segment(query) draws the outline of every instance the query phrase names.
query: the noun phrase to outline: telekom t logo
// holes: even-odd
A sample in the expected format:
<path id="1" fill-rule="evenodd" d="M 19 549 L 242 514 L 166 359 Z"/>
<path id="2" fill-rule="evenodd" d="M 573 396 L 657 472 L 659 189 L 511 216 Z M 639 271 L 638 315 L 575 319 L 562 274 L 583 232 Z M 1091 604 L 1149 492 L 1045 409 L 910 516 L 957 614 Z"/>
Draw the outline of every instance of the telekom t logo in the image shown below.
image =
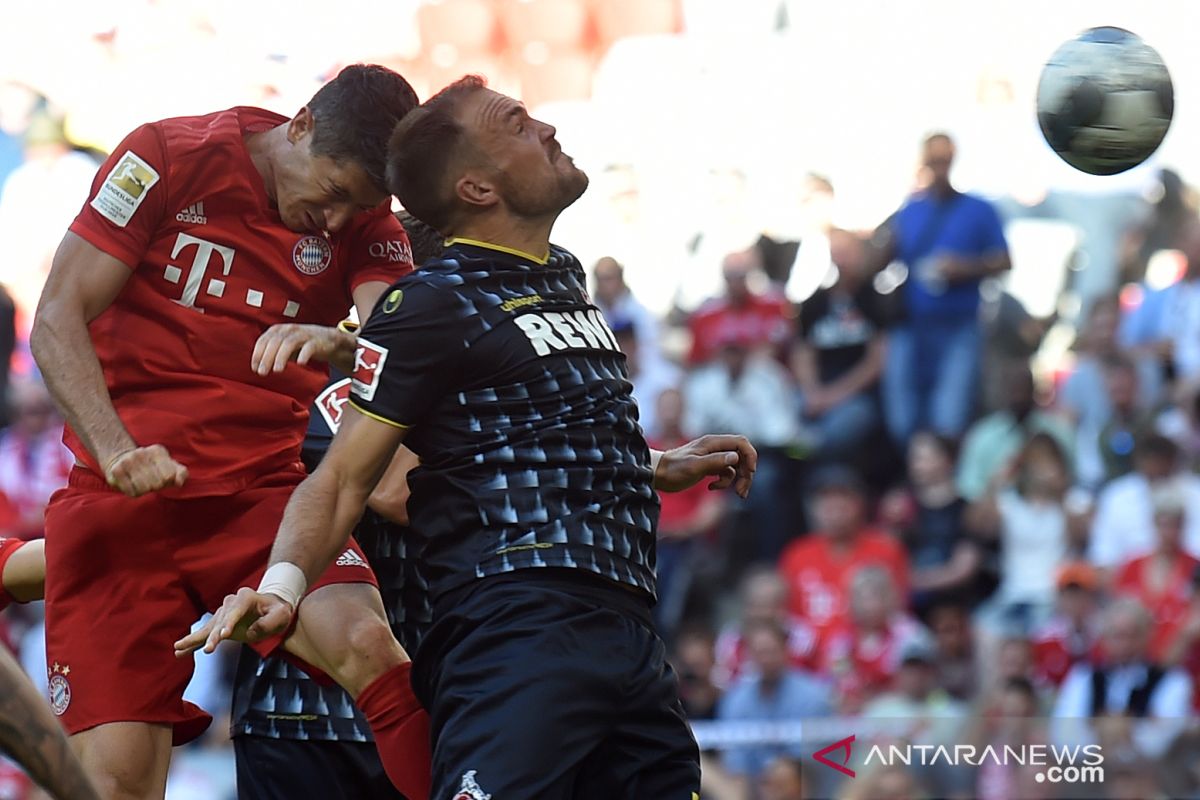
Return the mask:
<path id="1" fill-rule="evenodd" d="M 833 743 L 812 754 L 813 758 L 817 761 L 838 771 L 852 778 L 856 776 L 856 772 L 847 766 L 851 757 L 851 745 L 856 739 L 856 735 L 852 735 Z M 844 756 L 839 763 L 829 760 L 826 755 L 844 750 Z"/>
<path id="2" fill-rule="evenodd" d="M 223 276 L 228 276 L 235 256 L 235 249 L 217 244 L 183 233 L 179 233 L 171 254 L 172 259 L 177 258 L 185 249 L 194 246 L 195 252 L 190 269 L 187 275 L 181 297 L 173 301 L 185 307 L 193 308 L 203 314 L 204 309 L 196 307 L 196 301 L 200 291 L 210 259 L 214 253 L 219 255 L 222 263 L 221 272 Z M 217 278 L 212 278 L 207 288 L 207 294 L 220 298 L 224 292 L 225 282 Z M 182 270 L 173 264 L 166 267 L 164 276 L 168 281 L 178 284 L 182 276 Z"/>

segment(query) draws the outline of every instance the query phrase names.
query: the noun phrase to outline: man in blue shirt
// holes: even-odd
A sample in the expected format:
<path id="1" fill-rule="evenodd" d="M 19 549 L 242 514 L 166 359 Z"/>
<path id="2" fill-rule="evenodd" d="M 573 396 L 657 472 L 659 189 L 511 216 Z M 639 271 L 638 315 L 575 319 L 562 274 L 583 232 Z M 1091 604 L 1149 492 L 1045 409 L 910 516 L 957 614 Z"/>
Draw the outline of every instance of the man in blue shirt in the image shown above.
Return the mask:
<path id="1" fill-rule="evenodd" d="M 924 140 L 922 165 L 928 182 L 925 189 L 913 195 L 877 232 L 879 268 L 897 259 L 909 268 L 904 288 L 905 319 L 891 332 L 883 379 L 885 415 L 890 434 L 902 446 L 916 429 L 928 428 L 944 435 L 961 436 L 970 420 L 978 381 L 981 347 L 981 328 L 978 318 L 981 280 L 1007 271 L 1011 265 L 999 215 L 985 199 L 955 190 L 949 177 L 955 149 L 948 135 L 936 132 Z"/>

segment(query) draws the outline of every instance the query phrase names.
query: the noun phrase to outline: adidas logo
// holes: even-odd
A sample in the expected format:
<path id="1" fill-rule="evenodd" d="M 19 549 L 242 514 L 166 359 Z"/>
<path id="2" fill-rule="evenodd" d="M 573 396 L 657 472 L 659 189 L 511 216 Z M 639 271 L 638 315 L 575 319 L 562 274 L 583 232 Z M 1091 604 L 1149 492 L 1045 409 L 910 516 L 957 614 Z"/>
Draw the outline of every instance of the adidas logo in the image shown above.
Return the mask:
<path id="1" fill-rule="evenodd" d="M 336 561 L 336 566 L 362 567 L 368 569 L 368 563 L 352 549 L 347 549 Z"/>
<path id="2" fill-rule="evenodd" d="M 176 220 L 183 223 L 196 224 L 207 224 L 207 218 L 204 212 L 204 203 L 201 201 L 182 210 L 175 215 Z"/>

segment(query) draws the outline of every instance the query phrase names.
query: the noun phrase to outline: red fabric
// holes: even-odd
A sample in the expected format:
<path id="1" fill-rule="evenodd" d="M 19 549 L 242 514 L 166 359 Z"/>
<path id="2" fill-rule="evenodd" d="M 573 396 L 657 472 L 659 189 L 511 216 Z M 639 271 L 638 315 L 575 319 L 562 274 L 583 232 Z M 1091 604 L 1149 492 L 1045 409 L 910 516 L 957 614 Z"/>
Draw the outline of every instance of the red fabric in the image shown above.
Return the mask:
<path id="1" fill-rule="evenodd" d="M 358 215 L 340 232 L 326 237 L 287 230 L 272 206 L 246 148 L 243 136 L 283 124 L 287 118 L 259 109 L 237 108 L 204 116 L 172 119 L 142 126 L 126 137 L 99 171 L 90 197 L 70 230 L 131 267 L 134 276 L 111 306 L 90 325 L 90 332 L 118 415 L 139 444 L 162 443 L 191 473 L 186 487 L 169 492 L 176 497 L 226 494 L 297 460 L 311 403 L 328 378 L 326 364 L 290 365 L 283 373 L 260 377 L 249 369 L 256 338 L 272 324 L 293 322 L 335 325 L 352 306 L 352 288 L 370 280 L 391 282 L 411 269 L 411 250 L 402 227 L 385 206 Z M 159 174 L 121 225 L 96 209 L 113 194 L 113 182 L 130 164 L 130 152 Z M 64 441 L 91 470 L 102 471 L 70 429 Z"/>
<path id="2" fill-rule="evenodd" d="M 751 295 L 741 306 L 734 306 L 724 299 L 710 301 L 695 312 L 689 321 L 692 343 L 687 361 L 692 366 L 706 362 L 718 355 L 722 346 L 733 342 L 748 347 L 770 346 L 780 348 L 791 338 L 794 325 L 789 304 L 783 296 L 771 295 Z"/>
<path id="3" fill-rule="evenodd" d="M 713 680 L 718 686 L 727 687 L 743 673 L 749 661 L 746 641 L 739 626 L 733 626 L 721 632 L 715 643 L 715 655 L 716 661 Z M 817 653 L 818 643 L 816 631 L 806 621 L 796 618 L 789 618 L 785 624 L 788 635 L 787 647 L 790 665 L 800 669 L 815 671 L 818 667 Z"/>
<path id="4" fill-rule="evenodd" d="M 1162 661 L 1169 646 L 1188 616 L 1192 588 L 1191 579 L 1200 563 L 1196 558 L 1181 552 L 1174 557 L 1166 583 L 1156 592 L 1149 582 L 1149 575 L 1154 556 L 1148 555 L 1129 561 L 1118 570 L 1113 583 L 1113 593 L 1133 597 L 1139 600 L 1154 618 L 1153 631 L 1149 646 L 1150 657 L 1156 661 Z"/>
<path id="5" fill-rule="evenodd" d="M 431 756 L 429 717 L 414 696 L 411 685 L 411 662 L 405 662 L 390 669 L 365 688 L 356 699 L 356 704 L 366 717 L 371 727 L 384 768 L 394 786 L 410 800 L 427 800 L 431 791 Z"/>
<path id="6" fill-rule="evenodd" d="M 854 708 L 889 688 L 899 668 L 902 646 L 920 633 L 920 625 L 915 619 L 902 614 L 894 617 L 883 631 L 865 632 L 848 619 L 834 623 L 819 644 L 819 667 L 821 672 L 833 679 L 836 692 L 843 702 Z"/>
<path id="7" fill-rule="evenodd" d="M 274 475 L 239 493 L 228 497 L 172 499 L 156 493 L 132 499 L 111 489 L 82 467 L 72 472 L 69 487 L 55 495 L 47 510 L 46 650 L 51 682 L 51 705 L 70 734 L 109 722 L 127 720 L 174 724 L 176 745 L 199 736 L 212 720 L 206 712 L 181 699 L 192 672 L 192 660 L 175 658 L 172 646 L 204 611 L 215 610 L 233 588 L 260 582 L 287 501 L 304 475 L 299 469 Z M 351 538 L 345 554 L 310 587 L 310 591 L 334 583 L 377 583 L 362 552 Z M 254 645 L 260 653 L 270 652 L 283 637 Z"/>
<path id="8" fill-rule="evenodd" d="M 1090 633 L 1081 634 L 1072 630 L 1067 621 L 1057 616 L 1036 632 L 1031 641 L 1034 670 L 1039 682 L 1058 687 L 1073 666 L 1082 661 L 1099 662 L 1101 658 L 1099 643 L 1096 637 Z"/>
<path id="9" fill-rule="evenodd" d="M 814 532 L 790 544 L 780 558 L 780 572 L 789 585 L 789 609 L 791 613 L 809 621 L 823 634 L 839 619 L 848 616 L 849 583 L 858 569 L 870 565 L 881 565 L 891 573 L 899 597 L 905 597 L 908 591 L 908 558 L 901 544 L 892 536 L 872 528 L 865 528 L 855 535 L 847 549 L 835 547 L 828 536 Z"/>

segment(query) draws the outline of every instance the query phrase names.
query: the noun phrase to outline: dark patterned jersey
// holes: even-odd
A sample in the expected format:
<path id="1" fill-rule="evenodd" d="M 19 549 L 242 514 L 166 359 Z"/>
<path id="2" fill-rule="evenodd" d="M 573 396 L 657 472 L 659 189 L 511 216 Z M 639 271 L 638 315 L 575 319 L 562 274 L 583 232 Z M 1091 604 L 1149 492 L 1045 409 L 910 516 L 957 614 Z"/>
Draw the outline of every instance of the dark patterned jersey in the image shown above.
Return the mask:
<path id="1" fill-rule="evenodd" d="M 654 595 L 655 530 L 660 506 L 652 485 L 649 450 L 640 428 L 624 358 L 599 310 L 589 300 L 580 263 L 569 252 L 553 246 L 546 260 L 476 242 L 452 239 L 441 255 L 392 285 L 360 333 L 350 402 L 367 415 L 406 429 L 405 444 L 419 456 L 422 464 L 410 474 L 409 516 L 434 598 L 477 579 L 531 568 L 552 567 L 585 570 Z"/>
<path id="2" fill-rule="evenodd" d="M 337 685 L 322 685 L 310 679 L 301 669 L 279 657 L 262 659 L 249 647 L 241 648 L 234 685 L 231 734 L 298 740 L 365 742 L 374 741 L 368 724 L 346 693 Z M 353 533 L 376 573 L 388 618 L 394 634 L 409 654 L 414 652 L 431 618 L 427 583 L 415 560 L 406 558 L 410 532 L 367 509 Z M 302 448 L 306 466 L 312 471 L 333 438 L 349 395 L 350 380 L 335 373 L 311 409 L 309 431 Z"/>

